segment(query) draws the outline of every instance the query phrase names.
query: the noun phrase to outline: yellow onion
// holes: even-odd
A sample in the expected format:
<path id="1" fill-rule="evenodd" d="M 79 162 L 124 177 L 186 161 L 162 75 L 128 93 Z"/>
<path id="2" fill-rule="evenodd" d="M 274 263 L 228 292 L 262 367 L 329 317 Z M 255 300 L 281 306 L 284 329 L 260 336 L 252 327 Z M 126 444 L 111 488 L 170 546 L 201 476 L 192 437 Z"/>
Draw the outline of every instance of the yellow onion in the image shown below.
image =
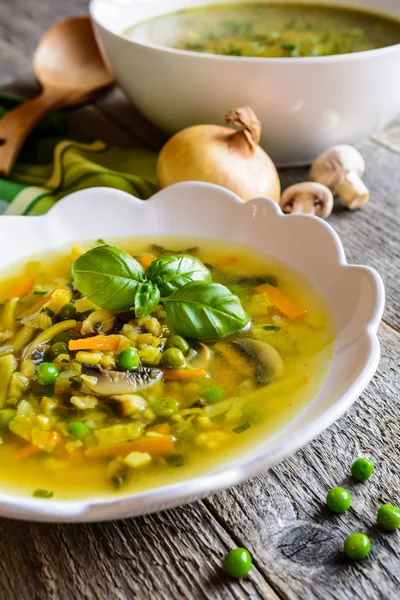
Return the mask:
<path id="1" fill-rule="evenodd" d="M 246 201 L 256 197 L 266 196 L 279 203 L 280 197 L 280 181 L 275 165 L 259 144 L 261 132 L 261 125 L 250 106 L 229 111 L 225 118 L 225 122 L 238 127 L 239 131 L 226 127 L 215 125 L 200 125 L 187 128 L 173 136 L 163 147 L 158 160 L 157 171 L 158 182 L 161 188 L 183 181 L 199 181 L 213 183 L 227 188 Z"/>

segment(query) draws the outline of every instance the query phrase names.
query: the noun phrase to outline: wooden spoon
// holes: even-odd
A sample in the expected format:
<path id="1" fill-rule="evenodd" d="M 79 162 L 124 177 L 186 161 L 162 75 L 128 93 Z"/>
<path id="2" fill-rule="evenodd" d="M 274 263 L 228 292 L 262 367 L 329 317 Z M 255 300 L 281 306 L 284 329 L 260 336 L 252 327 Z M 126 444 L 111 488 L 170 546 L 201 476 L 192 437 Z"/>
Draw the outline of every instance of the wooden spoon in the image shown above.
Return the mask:
<path id="1" fill-rule="evenodd" d="M 10 111 L 0 121 L 0 173 L 7 176 L 11 171 L 19 151 L 31 130 L 45 115 L 57 108 L 81 102 L 95 91 L 112 84 L 113 78 L 101 55 L 95 39 L 90 18 L 85 15 L 79 15 L 61 21 L 50 28 L 39 43 L 33 59 L 33 70 L 42 87 L 40 95 Z"/>

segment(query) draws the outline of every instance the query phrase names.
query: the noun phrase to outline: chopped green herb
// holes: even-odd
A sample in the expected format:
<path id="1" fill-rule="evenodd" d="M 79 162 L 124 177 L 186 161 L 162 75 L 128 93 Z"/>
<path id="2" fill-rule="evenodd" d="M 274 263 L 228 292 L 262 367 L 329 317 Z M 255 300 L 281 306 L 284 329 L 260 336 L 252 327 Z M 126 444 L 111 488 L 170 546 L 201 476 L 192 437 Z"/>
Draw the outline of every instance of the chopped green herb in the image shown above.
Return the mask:
<path id="1" fill-rule="evenodd" d="M 71 377 L 69 380 L 70 386 L 72 389 L 76 389 L 80 388 L 82 382 L 80 377 L 76 376 L 77 377 Z"/>
<path id="2" fill-rule="evenodd" d="M 237 434 L 240 434 L 249 429 L 251 426 L 249 422 L 245 422 L 240 425 L 234 428 L 232 431 Z"/>
<path id="3" fill-rule="evenodd" d="M 100 238 L 96 240 L 96 243 L 99 244 L 103 245 L 107 245 L 107 243 L 101 238 Z"/>
<path id="4" fill-rule="evenodd" d="M 49 317 L 53 317 L 55 313 L 54 312 L 53 310 L 48 307 L 43 307 L 40 312 L 43 313 L 47 314 Z"/>
<path id="5" fill-rule="evenodd" d="M 48 294 L 48 292 L 46 291 L 36 290 L 32 293 L 35 295 L 40 296 L 44 296 Z"/>
<path id="6" fill-rule="evenodd" d="M 267 325 L 262 328 L 266 331 L 279 331 L 281 328 L 282 327 L 271 325 Z"/>
<path id="7" fill-rule="evenodd" d="M 54 492 L 44 489 L 35 489 L 33 493 L 33 497 L 37 498 L 41 498 L 48 499 L 53 497 L 54 496 Z"/>
<path id="8" fill-rule="evenodd" d="M 183 455 L 179 454 L 175 455 L 171 455 L 166 457 L 166 462 L 171 466 L 176 467 L 180 467 L 184 466 L 185 463 L 185 459 Z"/>

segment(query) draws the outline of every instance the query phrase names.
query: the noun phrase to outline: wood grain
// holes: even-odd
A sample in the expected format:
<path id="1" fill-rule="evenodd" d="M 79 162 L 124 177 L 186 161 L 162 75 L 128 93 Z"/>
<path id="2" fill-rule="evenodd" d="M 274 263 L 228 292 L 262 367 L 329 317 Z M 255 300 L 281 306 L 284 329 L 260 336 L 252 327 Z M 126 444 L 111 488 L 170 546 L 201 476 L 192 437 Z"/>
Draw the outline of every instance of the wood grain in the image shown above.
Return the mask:
<path id="1" fill-rule="evenodd" d="M 257 565 L 279 595 L 292 600 L 324 599 L 343 600 L 362 598 L 368 600 L 388 599 L 395 600 L 400 589 L 400 535 L 383 532 L 376 524 L 376 514 L 381 502 L 398 503 L 400 487 L 399 459 L 400 433 L 398 414 L 400 406 L 399 393 L 400 386 L 399 361 L 400 335 L 387 326 L 382 326 L 380 333 L 382 348 L 382 360 L 377 374 L 367 390 L 348 413 L 313 442 L 277 467 L 245 484 L 205 500 L 206 505 L 223 526 L 234 532 L 257 558 Z M 373 548 L 371 557 L 360 564 L 345 560 L 341 552 L 344 539 L 351 532 L 364 532 L 371 536 Z M 344 486 L 352 493 L 353 507 L 342 516 L 334 515 L 323 505 L 327 492 L 336 485 Z M 377 469 L 370 480 L 363 484 L 354 482 L 349 475 L 351 464 L 359 455 L 372 459 Z"/>
<path id="2" fill-rule="evenodd" d="M 352 410 L 313 442 L 277 467 L 247 483 L 192 505 L 137 519 L 94 525 L 42 525 L 0 520 L 0 600 L 123 600 L 132 598 L 158 600 L 230 600 L 255 599 L 278 600 L 395 600 L 400 597 L 400 535 L 384 532 L 375 526 L 375 515 L 380 502 L 399 502 L 400 423 L 399 419 L 400 277 L 400 126 L 397 120 L 361 148 L 367 164 L 366 181 L 372 192 L 371 202 L 361 211 L 352 213 L 338 205 L 329 222 L 341 236 L 349 262 L 374 265 L 384 277 L 388 297 L 384 323 L 381 328 L 382 360 L 376 377 Z M 41 35 L 52 22 L 65 16 L 86 10 L 86 0 L 14 0 L 0 3 L 0 50 L 2 55 L 0 82 L 3 89 L 14 90 L 30 98 L 38 90 L 30 69 L 31 55 Z M 157 150 L 165 138 L 134 109 L 118 89 L 91 104 L 68 112 L 72 129 L 85 137 L 96 138 L 127 148 L 141 144 Z M 222 573 L 221 564 L 225 551 L 236 545 L 245 545 L 252 551 L 255 566 L 250 577 L 243 581 L 232 581 Z M 374 542 L 371 556 L 361 563 L 347 563 L 340 551 L 345 536 L 352 531 L 366 531 Z M 353 494 L 353 507 L 346 515 L 334 516 L 324 508 L 324 499 L 329 488 L 336 484 L 346 485 Z M 357 485 L 347 477 L 351 463 L 359 454 L 372 457 L 377 470 L 369 482 Z M 307 177 L 306 169 L 288 169 L 280 173 L 283 187 Z"/>

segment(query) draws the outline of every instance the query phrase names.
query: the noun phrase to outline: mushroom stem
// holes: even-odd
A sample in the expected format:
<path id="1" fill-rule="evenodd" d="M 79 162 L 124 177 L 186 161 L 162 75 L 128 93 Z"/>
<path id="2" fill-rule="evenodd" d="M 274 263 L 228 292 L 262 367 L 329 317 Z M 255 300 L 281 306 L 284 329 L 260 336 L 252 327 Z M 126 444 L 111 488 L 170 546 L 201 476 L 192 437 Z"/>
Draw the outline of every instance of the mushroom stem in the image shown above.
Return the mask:
<path id="1" fill-rule="evenodd" d="M 298 194 L 294 200 L 292 206 L 291 213 L 302 214 L 315 214 L 315 195 L 308 193 L 304 193 L 302 194 Z"/>
<path id="2" fill-rule="evenodd" d="M 349 172 L 346 176 L 342 183 L 338 185 L 336 192 L 343 200 L 348 208 L 352 210 L 359 209 L 367 203 L 370 197 L 370 192 L 359 176 L 355 173 Z"/>

